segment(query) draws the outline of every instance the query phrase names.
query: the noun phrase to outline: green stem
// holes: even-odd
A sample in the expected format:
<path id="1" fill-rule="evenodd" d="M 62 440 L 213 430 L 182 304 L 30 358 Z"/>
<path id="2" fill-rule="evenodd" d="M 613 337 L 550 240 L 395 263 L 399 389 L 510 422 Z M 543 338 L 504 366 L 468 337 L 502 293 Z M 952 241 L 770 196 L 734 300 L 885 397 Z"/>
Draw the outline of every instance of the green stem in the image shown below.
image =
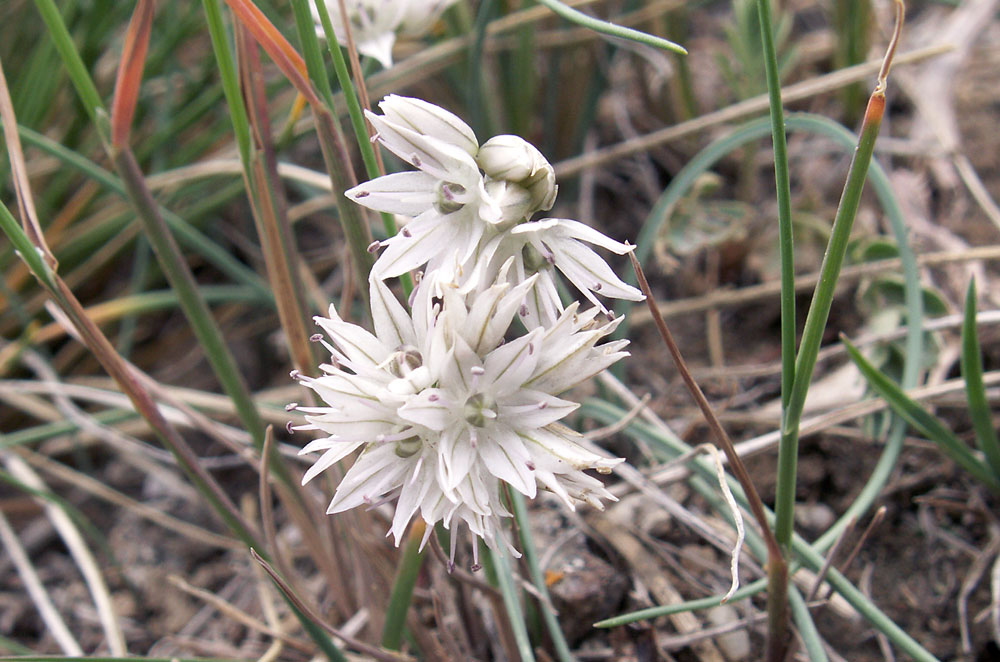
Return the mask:
<path id="1" fill-rule="evenodd" d="M 763 55 L 769 98 L 778 210 L 779 248 L 781 271 L 780 321 L 781 332 L 781 397 L 783 410 L 787 406 L 795 379 L 795 351 L 796 329 L 795 302 L 794 245 L 791 215 L 789 170 L 784 115 L 771 13 L 771 0 L 757 0 Z M 768 558 L 768 600 L 767 659 L 777 661 L 784 659 L 788 643 L 787 629 L 788 569 L 783 560 Z M 797 455 L 796 444 L 780 443 L 778 451 L 778 478 L 776 504 L 782 504 L 783 499 L 790 500 L 780 512 L 794 508 Z M 775 536 L 779 544 L 779 554 L 787 555 L 788 538 L 781 535 L 776 528 Z"/>
<path id="2" fill-rule="evenodd" d="M 556 616 L 552 609 L 548 590 L 543 572 L 539 562 L 538 552 L 534 542 L 524 497 L 516 490 L 511 489 L 506 491 L 510 498 L 522 544 L 522 550 L 531 580 L 541 598 L 539 602 L 540 608 L 545 624 L 553 643 L 557 657 L 560 662 L 573 662 L 574 659 Z"/>
<path id="3" fill-rule="evenodd" d="M 799 429 L 806 397 L 832 304 L 839 274 L 847 248 L 881 122 L 885 101 L 884 94 L 876 92 L 872 97 L 834 221 L 830 239 L 804 327 L 794 372 L 795 378 L 782 421 L 775 511 L 776 515 L 775 532 L 780 543 L 786 546 L 792 537 L 795 491 L 795 476 Z"/>
<path id="4" fill-rule="evenodd" d="M 536 662 L 526 627 L 518 593 L 509 559 L 505 552 L 489 549 L 489 556 L 495 568 L 496 577 L 517 647 L 522 662 Z"/>
<path id="5" fill-rule="evenodd" d="M 781 355 L 782 367 L 781 390 L 783 406 L 787 406 L 794 378 L 796 328 L 795 315 L 794 266 L 794 248 L 790 196 L 790 182 L 785 122 L 771 14 L 771 0 L 757 0 L 769 102 L 775 169 L 776 192 L 778 207 L 779 250 L 781 266 Z"/>
<path id="6" fill-rule="evenodd" d="M 413 590 L 417 581 L 424 557 L 424 552 L 419 548 L 427 525 L 422 520 L 416 520 L 408 533 L 402 557 L 398 566 L 386 612 L 382 641 L 383 647 L 390 650 L 400 650 L 404 632 L 406 628 L 406 618 L 412 599 Z"/>

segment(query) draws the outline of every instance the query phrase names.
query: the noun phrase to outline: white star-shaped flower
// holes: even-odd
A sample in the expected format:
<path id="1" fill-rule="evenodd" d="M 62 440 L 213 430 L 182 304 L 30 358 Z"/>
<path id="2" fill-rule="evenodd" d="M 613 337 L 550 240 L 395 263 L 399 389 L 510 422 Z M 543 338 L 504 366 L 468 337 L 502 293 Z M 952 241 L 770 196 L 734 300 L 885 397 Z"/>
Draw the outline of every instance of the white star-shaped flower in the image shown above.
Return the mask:
<path id="1" fill-rule="evenodd" d="M 371 297 L 375 334 L 340 319 L 331 306 L 330 317 L 316 319 L 330 338 L 331 363 L 323 366 L 324 376 L 299 379 L 323 399 L 325 407 L 300 407 L 308 422 L 297 429 L 319 430 L 329 436 L 310 442 L 301 452 L 323 452 L 304 477 L 304 483 L 360 448 L 361 453 L 340 484 L 329 507 L 330 514 L 396 497 L 396 508 L 390 531 L 398 544 L 410 520 L 417 515 L 429 524 L 463 522 L 492 548 L 517 551 L 504 536 L 501 519 L 511 516 L 499 498 L 502 482 L 532 498 L 539 486 L 558 495 L 571 508 L 580 500 L 601 508 L 601 499 L 614 499 L 599 480 L 585 473 L 586 468 L 606 473 L 621 460 L 607 460 L 583 448 L 576 433 L 558 423 L 578 406 L 557 396 L 623 358 L 626 341 L 599 342 L 615 329 L 616 322 L 599 322 L 596 308 L 580 313 L 573 303 L 549 329 L 538 328 L 508 343 L 503 339 L 535 278 L 513 286 L 504 281 L 507 269 L 501 269 L 501 281 L 472 297 L 452 283 L 428 276 L 416 290 L 412 312 L 408 314 L 379 279 L 371 280 Z"/>
<path id="2" fill-rule="evenodd" d="M 359 52 L 376 60 L 386 68 L 392 66 L 392 50 L 398 35 L 419 36 L 425 33 L 448 7 L 458 0 L 343 0 L 347 13 L 347 22 L 342 19 L 340 0 L 326 0 L 326 6 L 338 42 L 344 46 L 348 45 L 345 23 L 350 25 L 351 33 Z M 323 35 L 319 14 L 314 4 L 310 3 L 314 20 L 317 24 L 317 33 Z"/>
<path id="3" fill-rule="evenodd" d="M 453 114 L 425 101 L 391 95 L 379 104 L 384 115 L 368 114 L 382 145 L 419 170 L 383 176 L 349 190 L 347 196 L 368 208 L 413 218 L 399 234 L 382 243 L 384 250 L 372 269 L 375 278 L 390 278 L 426 266 L 427 271 L 442 271 L 466 289 L 490 287 L 509 258 L 515 259 L 509 277 L 515 285 L 538 273 L 536 284 L 528 299 L 525 323 L 530 327 L 554 323 L 562 310 L 554 269 L 559 271 L 595 305 L 606 310 L 595 295 L 641 301 L 642 293 L 622 281 L 588 243 L 622 255 L 632 249 L 581 223 L 564 219 L 529 220 L 536 212 L 551 209 L 557 192 L 553 168 L 536 148 L 517 136 L 497 135 L 480 146 L 472 129 Z"/>

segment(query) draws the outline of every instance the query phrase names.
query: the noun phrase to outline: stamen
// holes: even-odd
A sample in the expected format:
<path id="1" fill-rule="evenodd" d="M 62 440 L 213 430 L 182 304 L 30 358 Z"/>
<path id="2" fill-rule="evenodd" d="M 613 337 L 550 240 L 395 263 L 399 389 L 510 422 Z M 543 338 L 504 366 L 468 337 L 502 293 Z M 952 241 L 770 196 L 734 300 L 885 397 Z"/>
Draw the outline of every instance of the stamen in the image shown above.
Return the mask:
<path id="1" fill-rule="evenodd" d="M 433 393 L 429 395 L 428 396 L 428 401 L 432 402 L 436 402 L 440 399 L 438 395 Z"/>
<path id="2" fill-rule="evenodd" d="M 542 401 L 537 404 L 537 406 L 539 410 L 543 410 L 547 408 L 548 404 L 547 402 Z"/>
<path id="3" fill-rule="evenodd" d="M 455 195 L 450 189 L 448 184 L 444 184 L 441 188 L 442 193 L 445 198 L 450 201 L 455 201 Z"/>
<path id="4" fill-rule="evenodd" d="M 286 424 L 286 430 L 289 435 L 294 434 L 293 422 L 289 420 Z"/>
<path id="5" fill-rule="evenodd" d="M 301 374 L 300 370 L 296 369 L 292 369 L 289 374 L 290 378 L 297 380 L 301 378 Z"/>
<path id="6" fill-rule="evenodd" d="M 310 342 L 319 342 L 323 340 L 323 335 L 319 333 L 315 333 L 317 334 L 313 334 L 309 337 Z"/>
<path id="7" fill-rule="evenodd" d="M 288 403 L 285 407 L 285 412 L 289 412 L 294 410 L 299 406 L 297 402 L 290 402 L 292 403 Z"/>
<path id="8" fill-rule="evenodd" d="M 532 471 L 536 470 L 536 466 L 532 461 L 528 461 L 525 463 L 527 468 Z"/>
<path id="9" fill-rule="evenodd" d="M 535 348 L 533 343 L 528 343 L 528 354 L 531 355 L 533 354 Z"/>
<path id="10" fill-rule="evenodd" d="M 412 236 L 412 232 L 409 228 L 404 226 L 400 231 L 403 236 L 408 238 Z"/>
<path id="11" fill-rule="evenodd" d="M 593 291 L 600 291 L 602 287 L 602 283 L 598 282 L 592 287 Z"/>
<path id="12" fill-rule="evenodd" d="M 475 428 L 470 428 L 469 436 L 471 448 L 476 448 L 478 444 L 478 435 Z"/>
<path id="13" fill-rule="evenodd" d="M 523 317 L 527 317 L 529 312 L 526 304 L 522 304 L 519 310 L 519 314 Z"/>
<path id="14" fill-rule="evenodd" d="M 363 191 L 359 191 L 355 194 L 355 198 L 358 199 L 364 198 L 369 196 L 371 192 L 362 190 Z"/>
<path id="15" fill-rule="evenodd" d="M 485 372 L 485 368 L 478 366 L 473 366 L 470 370 L 471 374 L 475 376 L 482 376 Z"/>
<path id="16" fill-rule="evenodd" d="M 382 242 L 375 240 L 367 247 L 367 251 L 372 254 L 376 253 L 382 245 Z"/>
<path id="17" fill-rule="evenodd" d="M 420 158 L 418 154 L 415 153 L 411 155 L 411 162 L 414 166 L 419 168 L 422 164 L 422 160 Z"/>

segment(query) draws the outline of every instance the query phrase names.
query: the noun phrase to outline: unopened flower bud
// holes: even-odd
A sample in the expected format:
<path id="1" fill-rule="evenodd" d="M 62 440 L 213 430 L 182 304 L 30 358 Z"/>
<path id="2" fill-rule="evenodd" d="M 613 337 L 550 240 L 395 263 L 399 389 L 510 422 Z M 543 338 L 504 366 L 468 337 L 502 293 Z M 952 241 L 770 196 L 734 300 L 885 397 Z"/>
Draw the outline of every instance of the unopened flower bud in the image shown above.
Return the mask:
<path id="1" fill-rule="evenodd" d="M 487 176 L 495 180 L 504 180 L 519 184 L 529 192 L 534 210 L 549 210 L 554 202 L 556 193 L 554 170 L 539 150 L 522 138 L 512 135 L 500 135 L 492 138 L 481 146 L 476 156 L 477 163 Z"/>

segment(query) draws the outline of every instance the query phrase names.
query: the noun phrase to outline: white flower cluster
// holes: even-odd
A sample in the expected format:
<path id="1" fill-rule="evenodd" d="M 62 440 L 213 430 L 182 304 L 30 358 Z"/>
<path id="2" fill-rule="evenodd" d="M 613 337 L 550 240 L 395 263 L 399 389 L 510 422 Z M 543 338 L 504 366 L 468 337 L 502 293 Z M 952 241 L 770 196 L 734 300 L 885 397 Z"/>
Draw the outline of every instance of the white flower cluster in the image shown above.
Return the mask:
<path id="1" fill-rule="evenodd" d="M 392 66 L 392 50 L 398 35 L 417 37 L 428 31 L 445 10 L 458 0 L 342 0 L 347 13 L 346 22 L 341 11 L 341 0 L 324 0 L 338 41 L 342 45 L 347 46 L 347 32 L 345 25 L 349 26 L 358 51 L 362 54 L 374 58 L 386 68 Z M 319 14 L 315 6 L 310 4 L 318 33 L 323 35 Z"/>
<path id="2" fill-rule="evenodd" d="M 553 168 L 535 148 L 516 136 L 498 136 L 480 145 L 471 129 L 451 113 L 421 100 L 390 96 L 379 105 L 384 115 L 368 114 L 382 144 L 419 170 L 380 177 L 347 192 L 350 198 L 370 208 L 411 218 L 400 233 L 383 243 L 385 250 L 374 265 L 369 285 L 374 334 L 342 320 L 331 305 L 330 317 L 316 320 L 333 344 L 326 344 L 332 358 L 319 378 L 299 377 L 327 406 L 299 408 L 308 423 L 295 429 L 317 430 L 329 436 L 310 442 L 301 453 L 323 452 L 304 477 L 304 483 L 359 449 L 361 453 L 337 489 L 328 513 L 397 499 L 391 530 L 397 545 L 412 518 L 419 515 L 428 525 L 425 541 L 438 521 L 448 528 L 460 521 L 492 548 L 518 553 L 506 536 L 500 519 L 511 516 L 502 499 L 501 482 L 531 498 L 539 487 L 557 494 L 571 509 L 578 500 L 597 506 L 613 496 L 586 469 L 606 473 L 621 460 L 606 460 L 581 446 L 579 435 L 559 422 L 579 406 L 558 396 L 626 356 L 624 339 L 599 343 L 619 325 L 594 295 L 640 299 L 584 241 L 622 254 L 631 249 L 580 223 L 563 219 L 529 220 L 536 211 L 551 209 L 556 195 Z M 384 280 L 423 267 L 425 271 L 406 310 L 391 293 Z M 557 295 L 555 269 L 562 273 L 595 305 L 582 311 L 576 301 L 564 307 Z M 520 318 L 526 331 L 515 337 L 514 320 Z M 457 536 L 451 536 L 453 559 Z"/>

